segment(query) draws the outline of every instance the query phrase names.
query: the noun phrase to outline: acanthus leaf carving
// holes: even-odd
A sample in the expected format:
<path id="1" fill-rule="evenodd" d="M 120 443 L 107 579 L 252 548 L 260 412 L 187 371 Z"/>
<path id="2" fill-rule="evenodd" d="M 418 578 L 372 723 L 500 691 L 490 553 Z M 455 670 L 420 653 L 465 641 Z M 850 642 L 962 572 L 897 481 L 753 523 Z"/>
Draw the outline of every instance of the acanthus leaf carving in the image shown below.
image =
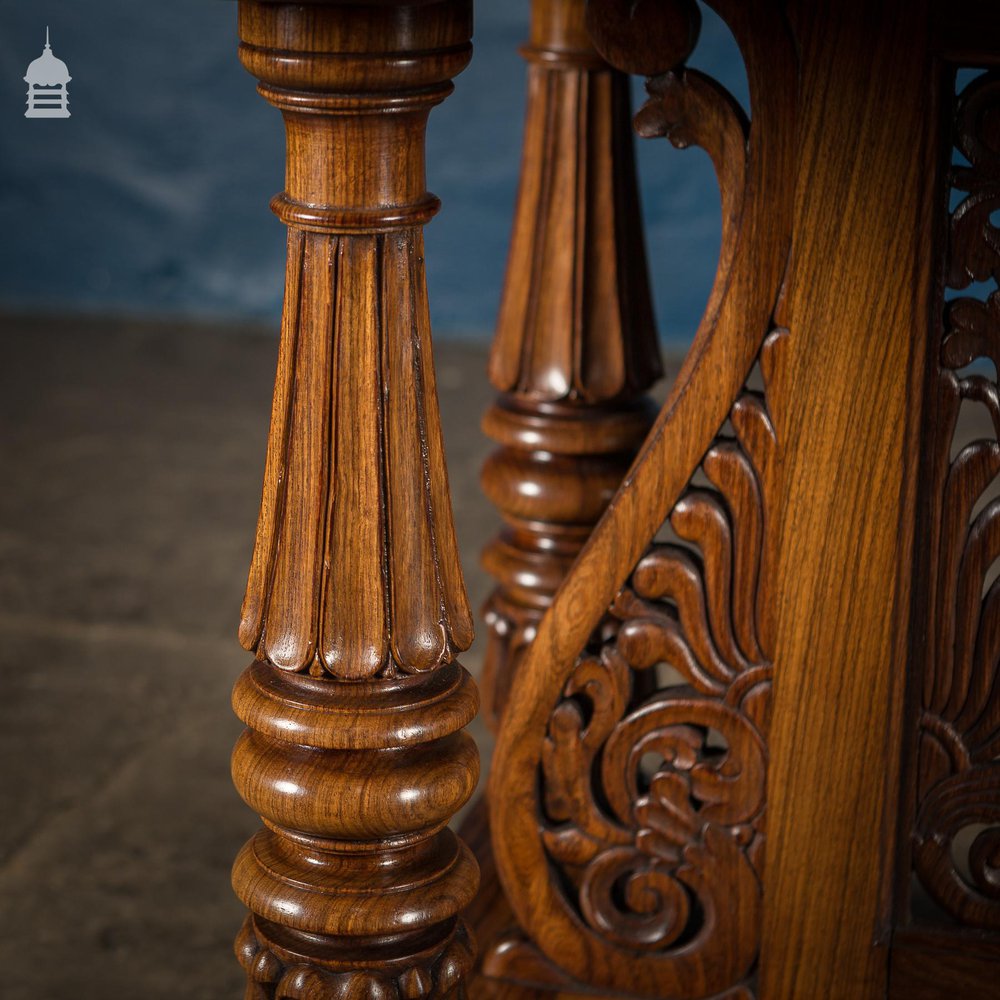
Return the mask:
<path id="1" fill-rule="evenodd" d="M 763 395 L 746 391 L 731 410 L 732 437 L 719 437 L 706 454 L 701 469 L 711 486 L 690 486 L 674 506 L 668 522 L 681 543 L 654 543 L 636 567 L 589 648 L 578 661 L 550 718 L 541 764 L 544 814 L 542 837 L 550 862 L 558 868 L 567 903 L 591 930 L 613 946 L 648 954 L 648 963 L 663 965 L 695 950 L 721 973 L 717 986 L 738 982 L 751 971 L 757 946 L 745 927 L 758 925 L 764 830 L 768 709 L 772 668 L 763 648 L 770 648 L 770 631 L 761 629 L 758 608 L 768 608 L 764 547 L 778 508 L 773 452 L 776 441 Z M 679 682 L 662 688 L 651 674 L 666 665 Z M 785 332 L 771 335 L 766 350 L 773 352 Z"/>
<path id="2" fill-rule="evenodd" d="M 999 76 L 993 70 L 972 81 L 959 96 L 954 115 L 955 145 L 968 161 L 968 166 L 954 165 L 950 172 L 950 188 L 965 195 L 952 212 L 949 221 L 947 285 L 955 289 L 965 289 L 971 282 L 1000 281 L 1000 229 L 991 219 L 1000 205 L 1000 130 L 997 126 L 996 90 Z"/>

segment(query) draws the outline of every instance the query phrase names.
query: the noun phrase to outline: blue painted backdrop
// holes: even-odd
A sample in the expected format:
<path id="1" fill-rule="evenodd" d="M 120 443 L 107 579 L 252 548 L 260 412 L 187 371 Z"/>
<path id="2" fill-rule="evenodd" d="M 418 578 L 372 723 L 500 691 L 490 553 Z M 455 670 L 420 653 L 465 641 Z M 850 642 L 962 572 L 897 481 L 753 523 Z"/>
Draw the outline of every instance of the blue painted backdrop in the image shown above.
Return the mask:
<path id="1" fill-rule="evenodd" d="M 117 0 L 0 0 L 0 308 L 60 312 L 79 310 L 269 320 L 279 315 L 284 248 L 282 228 L 266 209 L 267 201 L 282 185 L 283 137 L 279 114 L 257 97 L 235 54 L 235 4 L 226 0 L 175 0 L 155 4 Z M 474 62 L 457 81 L 456 93 L 430 116 L 428 181 L 445 205 L 426 233 L 434 328 L 444 336 L 488 337 L 497 309 L 517 178 L 524 97 L 523 66 L 516 50 L 526 33 L 529 0 L 478 0 Z M 661 331 L 668 342 L 688 341 L 706 300 L 718 252 L 719 198 L 708 159 L 700 150 L 678 152 L 663 141 L 639 143 L 644 208 Z M 72 119 L 25 120 L 25 68 L 42 50 L 46 25 L 51 27 L 53 51 L 69 66 Z M 708 13 L 694 64 L 715 74 L 745 103 L 746 83 L 734 43 L 719 21 Z"/>

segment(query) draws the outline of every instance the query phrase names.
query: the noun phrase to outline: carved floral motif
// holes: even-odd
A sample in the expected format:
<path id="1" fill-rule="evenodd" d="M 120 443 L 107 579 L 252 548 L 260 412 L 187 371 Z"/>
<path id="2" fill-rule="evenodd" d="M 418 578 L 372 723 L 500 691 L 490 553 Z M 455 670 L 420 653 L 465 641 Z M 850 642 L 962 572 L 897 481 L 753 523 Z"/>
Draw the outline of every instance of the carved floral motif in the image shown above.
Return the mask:
<path id="1" fill-rule="evenodd" d="M 943 307 L 944 331 L 932 400 L 937 449 L 927 465 L 935 520 L 930 536 L 933 571 L 928 591 L 927 650 L 918 738 L 918 806 L 912 835 L 913 865 L 923 885 L 948 913 L 968 925 L 1000 929 L 1000 584 L 995 578 L 995 564 L 1000 555 L 1000 503 L 993 483 L 1000 472 L 1000 398 L 996 375 L 1000 367 L 1000 294 L 995 288 L 984 300 L 968 296 L 953 298 Z M 1000 278 L 1000 230 L 991 220 L 1000 207 L 1000 73 L 993 71 L 977 76 L 957 98 L 954 117 L 955 145 L 968 162 L 950 168 L 950 188 L 964 195 L 950 215 L 945 285 L 956 290 Z M 959 413 L 964 403 L 983 407 L 990 418 L 991 434 L 960 447 Z"/>
<path id="2" fill-rule="evenodd" d="M 524 684 L 508 702 L 494 760 L 490 809 L 496 863 L 524 938 L 505 940 L 487 955 L 488 974 L 557 986 L 568 994 L 598 989 L 620 997 L 749 997 L 759 947 L 769 704 L 774 631 L 768 588 L 774 581 L 779 518 L 777 436 L 782 395 L 780 303 L 791 232 L 796 115 L 797 55 L 782 4 L 712 0 L 743 53 L 750 93 L 751 122 L 725 88 L 686 64 L 697 40 L 698 8 L 689 0 L 647 4 L 594 0 L 586 8 L 594 46 L 614 67 L 647 75 L 648 100 L 633 121 L 639 133 L 705 149 L 716 169 L 722 205 L 721 250 L 713 288 L 687 357 L 639 455 L 553 600 L 524 661 Z M 764 378 L 764 394 L 749 377 L 757 361 Z"/>
<path id="3" fill-rule="evenodd" d="M 758 948 L 754 933 L 760 908 L 773 625 L 766 587 L 773 578 L 776 438 L 763 394 L 745 391 L 730 410 L 731 435 L 720 434 L 700 464 L 706 485 L 690 485 L 674 507 L 667 523 L 680 542 L 654 543 L 637 566 L 589 648 L 581 656 L 550 719 L 542 763 L 546 851 L 559 872 L 568 897 L 589 927 L 614 944 L 666 960 L 674 950 L 703 949 L 729 969 L 731 985 L 750 972 Z M 766 341 L 760 360 L 766 381 L 782 331 Z M 661 663 L 673 669 L 683 682 L 663 688 L 654 674 Z"/>

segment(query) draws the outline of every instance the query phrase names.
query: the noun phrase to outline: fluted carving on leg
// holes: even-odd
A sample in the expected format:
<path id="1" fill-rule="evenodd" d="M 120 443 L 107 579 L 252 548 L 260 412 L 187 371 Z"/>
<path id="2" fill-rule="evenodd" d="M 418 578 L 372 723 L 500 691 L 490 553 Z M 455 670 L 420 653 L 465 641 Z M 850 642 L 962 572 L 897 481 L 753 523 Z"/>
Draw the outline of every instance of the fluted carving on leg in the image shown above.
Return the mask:
<path id="1" fill-rule="evenodd" d="M 232 755 L 235 786 L 265 824 L 235 860 L 232 882 L 250 912 L 236 945 L 253 1000 L 400 1000 L 462 997 L 475 949 L 459 914 L 476 893 L 479 871 L 470 853 L 447 826 L 477 786 L 479 762 L 476 744 L 463 730 L 479 708 L 475 685 L 455 657 L 473 641 L 471 619 L 456 548 L 434 377 L 421 228 L 439 204 L 425 189 L 423 143 L 427 115 L 468 60 L 471 17 L 466 0 L 407 6 L 243 3 L 240 7 L 241 59 L 261 81 L 260 93 L 284 114 L 288 143 L 286 189 L 271 205 L 289 228 L 286 293 L 261 508 L 240 628 L 241 643 L 257 657 L 234 690 L 234 709 L 247 726 Z"/>
<path id="2" fill-rule="evenodd" d="M 634 165 L 627 76 L 610 68 L 592 48 L 584 23 L 584 0 L 533 0 L 531 40 L 522 51 L 528 63 L 528 100 L 520 186 L 505 287 L 490 363 L 490 381 L 502 393 L 483 419 L 485 432 L 500 445 L 483 468 L 483 487 L 504 518 L 502 534 L 484 551 L 483 563 L 499 583 L 484 611 L 490 632 L 484 683 L 488 718 L 496 725 L 520 659 L 554 593 L 623 478 L 656 413 L 642 393 L 662 375 L 649 290 Z"/>
<path id="3" fill-rule="evenodd" d="M 288 331 L 279 366 L 263 498 L 240 633 L 244 646 L 278 668 L 349 679 L 427 671 L 447 662 L 471 644 L 472 626 L 455 543 L 433 373 L 420 230 L 406 229 L 384 234 L 345 236 L 292 231 L 289 242 Z M 415 576 L 413 566 L 428 568 Z"/>

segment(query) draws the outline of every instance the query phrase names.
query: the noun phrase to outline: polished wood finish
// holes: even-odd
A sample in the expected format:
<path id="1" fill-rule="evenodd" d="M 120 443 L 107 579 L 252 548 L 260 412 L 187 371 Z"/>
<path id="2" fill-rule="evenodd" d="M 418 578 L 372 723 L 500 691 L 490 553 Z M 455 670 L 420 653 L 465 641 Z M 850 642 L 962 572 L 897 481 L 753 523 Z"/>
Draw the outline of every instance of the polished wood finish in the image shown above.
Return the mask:
<path id="1" fill-rule="evenodd" d="M 716 166 L 723 203 L 723 242 L 717 279 L 694 344 L 643 450 L 542 620 L 507 706 L 489 787 L 494 853 L 509 903 L 529 941 L 507 941 L 487 953 L 485 972 L 574 994 L 594 989 L 618 996 L 706 996 L 734 989 L 742 996 L 756 959 L 761 909 L 762 816 L 772 607 L 758 583 L 772 584 L 775 531 L 781 516 L 770 499 L 777 487 L 770 414 L 763 398 L 743 392 L 758 357 L 780 401 L 783 390 L 778 305 L 789 250 L 795 125 L 796 52 L 779 4 L 720 4 L 746 57 L 754 115 L 749 125 L 737 103 L 714 81 L 670 61 L 660 62 L 635 123 L 644 135 L 667 135 L 676 145 L 702 144 Z M 609 55 L 628 49 L 624 70 L 648 70 L 651 59 L 686 59 L 689 46 L 665 45 L 681 14 L 696 20 L 693 4 L 646 5 L 636 20 L 621 6 L 591 7 L 595 44 Z M 649 699 L 637 698 L 631 676 L 668 662 L 683 678 Z M 644 553 L 668 518 L 673 532 L 695 549 L 669 545 Z M 704 742 L 710 729 L 722 734 L 728 753 Z M 712 490 L 692 481 L 700 466 Z M 663 763 L 644 773 L 648 754 Z M 683 36 L 693 43 L 696 24 Z"/>
<path id="2" fill-rule="evenodd" d="M 475 804 L 463 827 L 485 875 L 445 825 L 472 793 L 479 762 L 462 728 L 476 711 L 476 690 L 455 659 L 472 637 L 453 535 L 433 383 L 419 228 L 438 206 L 424 188 L 422 141 L 427 114 L 468 59 L 469 11 L 465 2 L 241 4 L 242 58 L 287 119 L 288 187 L 274 207 L 290 228 L 286 305 L 263 503 L 240 636 L 258 658 L 237 685 L 234 705 L 248 727 L 233 757 L 237 786 L 267 825 L 238 858 L 233 883 L 251 911 L 238 944 L 253 1000 L 475 996 L 487 1000 L 838 998 L 994 996 L 1000 964 L 1000 588 L 999 403 L 1000 16 L 965 0 L 953 4 L 711 0 L 740 47 L 749 80 L 750 118 L 719 83 L 695 69 L 700 16 L 694 0 L 534 0 L 521 191 L 490 375 L 500 395 L 484 422 L 497 444 L 482 480 L 506 524 L 483 558 L 499 584 L 489 604 L 488 702 L 499 732 L 488 803 Z M 641 394 L 659 374 L 633 171 L 625 72 L 646 75 L 648 99 L 633 120 L 639 134 L 707 150 L 719 180 L 723 231 L 717 277 L 693 345 L 654 424 Z M 476 973 L 462 907 L 484 941 Z M 984 429 L 962 436 L 976 406 Z"/>
<path id="3" fill-rule="evenodd" d="M 954 926 L 942 930 L 928 931 L 908 929 L 894 933 L 890 961 L 890 996 L 895 1000 L 942 1000 L 949 997 L 960 997 L 964 1000 L 993 1000 L 998 993 L 997 985 L 1000 974 L 1000 944 L 995 935 L 987 936 Z"/>
<path id="4" fill-rule="evenodd" d="M 954 193 L 959 202 L 938 220 L 941 265 L 933 302 L 938 321 L 931 324 L 931 363 L 925 419 L 920 501 L 924 518 L 917 556 L 923 567 L 913 634 L 914 697 L 910 717 L 915 724 L 908 852 L 918 881 L 947 916 L 969 926 L 1000 931 L 1000 688 L 998 684 L 1000 588 L 991 570 L 1000 553 L 1000 506 L 991 483 L 1000 471 L 1000 405 L 996 375 L 1000 354 L 1000 293 L 994 289 L 985 299 L 966 291 L 975 282 L 988 282 L 1000 275 L 1000 255 L 989 216 L 1000 207 L 1000 150 L 991 124 L 1000 113 L 1000 70 L 987 71 L 956 91 L 956 66 L 940 66 L 941 129 L 964 158 L 964 164 L 940 163 L 934 201 L 942 208 Z M 981 407 L 992 432 L 970 441 L 970 432 L 959 425 L 962 407 Z M 947 142 L 941 144 L 942 159 L 951 151 Z M 967 293 L 945 300 L 946 291 Z"/>
<path id="5" fill-rule="evenodd" d="M 998 514 L 996 495 L 998 420 L 997 390 L 998 258 L 993 218 L 1000 181 L 1000 149 L 994 124 L 1000 111 L 1000 15 L 972 17 L 968 6 L 935 14 L 931 69 L 933 96 L 930 125 L 934 136 L 925 179 L 925 203 L 931 212 L 933 283 L 930 295 L 917 511 L 903 782 L 898 839 L 889 994 L 894 998 L 961 996 L 993 998 L 1000 970 L 1000 752 L 996 573 Z"/>
<path id="6" fill-rule="evenodd" d="M 485 717 L 496 726 L 520 662 L 554 593 L 619 484 L 656 413 L 642 393 L 662 374 L 657 348 L 635 176 L 628 79 L 597 55 L 585 27 L 585 0 L 533 0 L 530 41 L 521 50 L 528 63 L 528 97 L 520 187 L 503 298 L 489 368 L 491 382 L 502 394 L 484 417 L 483 430 L 501 446 L 483 467 L 482 487 L 504 516 L 504 530 L 483 552 L 483 565 L 499 582 L 484 611 L 489 634 L 483 683 Z"/>
<path id="7" fill-rule="evenodd" d="M 466 0 L 447 0 L 419 7 L 268 4 L 242 0 L 239 7 L 240 57 L 266 99 L 283 113 L 287 134 L 287 188 L 271 205 L 289 228 L 285 305 L 261 509 L 240 629 L 241 642 L 257 656 L 234 690 L 234 708 L 247 727 L 232 756 L 236 788 L 266 824 L 236 858 L 232 884 L 251 913 L 236 945 L 253 1000 L 464 997 L 474 948 L 458 913 L 475 895 L 478 877 L 474 858 L 445 825 L 475 789 L 479 765 L 476 744 L 461 730 L 477 713 L 476 687 L 455 658 L 472 641 L 472 625 L 456 550 L 435 389 L 420 228 L 439 207 L 425 187 L 423 143 L 428 111 L 447 96 L 470 55 L 471 11 Z"/>
<path id="8" fill-rule="evenodd" d="M 765 997 L 802 997 L 822 982 L 829 997 L 862 999 L 884 995 L 887 980 L 890 855 L 898 796 L 902 701 L 908 621 L 923 335 L 929 276 L 927 221 L 921 170 L 927 136 L 924 97 L 926 8 L 919 4 L 871 6 L 852 1 L 840 16 L 800 3 L 797 24 L 803 70 L 792 271 L 787 300 L 789 320 L 787 431 L 783 453 L 787 488 L 779 570 L 780 592 L 768 805 L 769 831 L 760 991 Z M 870 69 L 878 66 L 878 100 L 873 99 Z"/>
<path id="9" fill-rule="evenodd" d="M 520 929 L 502 931 L 484 950 L 483 971 L 494 997 L 893 997 L 995 996 L 998 965 L 998 687 L 994 629 L 997 417 L 996 384 L 997 292 L 951 297 L 974 282 L 997 281 L 998 93 L 994 70 L 954 91 L 957 68 L 997 64 L 996 16 L 944 11 L 924 5 L 713 4 L 730 24 L 746 60 L 753 114 L 748 129 L 712 80 L 656 60 L 685 61 L 698 33 L 694 4 L 639 5 L 592 0 L 587 16 L 596 47 L 624 69 L 653 75 L 635 127 L 711 150 L 723 199 L 723 246 L 715 291 L 677 384 L 637 459 L 538 627 L 503 720 L 491 786 L 493 850 L 506 895 L 478 923 L 491 929 L 511 913 Z M 962 400 L 984 407 L 991 432 L 968 444 L 955 435 Z"/>

